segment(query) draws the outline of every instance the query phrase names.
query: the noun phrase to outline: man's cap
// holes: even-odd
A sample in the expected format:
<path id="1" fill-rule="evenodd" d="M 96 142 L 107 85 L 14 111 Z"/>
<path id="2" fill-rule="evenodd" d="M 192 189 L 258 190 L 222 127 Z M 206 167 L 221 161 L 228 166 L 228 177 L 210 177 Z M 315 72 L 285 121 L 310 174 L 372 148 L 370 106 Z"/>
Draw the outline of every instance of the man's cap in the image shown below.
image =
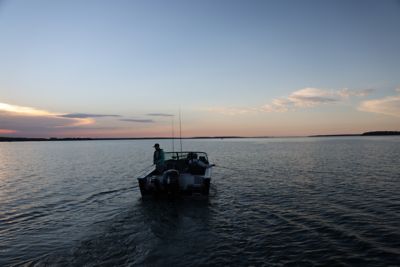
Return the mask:
<path id="1" fill-rule="evenodd" d="M 160 146 L 157 142 L 153 147 L 159 147 Z"/>

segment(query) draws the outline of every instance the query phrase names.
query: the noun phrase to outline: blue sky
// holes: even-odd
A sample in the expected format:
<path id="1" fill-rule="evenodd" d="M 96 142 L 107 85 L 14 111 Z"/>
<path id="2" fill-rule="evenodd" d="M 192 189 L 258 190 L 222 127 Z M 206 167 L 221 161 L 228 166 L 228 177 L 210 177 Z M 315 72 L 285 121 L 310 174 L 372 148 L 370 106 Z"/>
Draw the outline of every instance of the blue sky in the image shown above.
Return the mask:
<path id="1" fill-rule="evenodd" d="M 351 133 L 373 130 L 399 130 L 400 122 L 400 74 L 400 1 L 172 1 L 0 1 L 0 103 L 4 104 L 0 112 L 0 132 L 21 136 L 165 136 L 171 133 L 171 117 L 153 114 L 176 115 L 180 106 L 183 112 L 185 134 L 189 136 L 206 135 L 301 135 L 344 132 Z M 20 106 L 48 113 L 22 112 Z M 69 114 L 87 114 L 75 119 Z"/>

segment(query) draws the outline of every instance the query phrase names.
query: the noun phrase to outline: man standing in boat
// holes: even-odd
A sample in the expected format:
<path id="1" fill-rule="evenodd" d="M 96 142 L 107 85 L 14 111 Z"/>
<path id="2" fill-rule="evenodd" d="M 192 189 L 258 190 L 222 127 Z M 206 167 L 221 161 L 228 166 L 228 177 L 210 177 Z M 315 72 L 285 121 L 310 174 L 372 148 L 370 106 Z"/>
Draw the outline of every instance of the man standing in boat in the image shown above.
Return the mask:
<path id="1" fill-rule="evenodd" d="M 158 172 L 161 173 L 164 171 L 164 163 L 165 157 L 163 149 L 161 149 L 159 144 L 157 142 L 154 146 L 155 150 L 153 156 L 153 164 L 155 164 Z"/>

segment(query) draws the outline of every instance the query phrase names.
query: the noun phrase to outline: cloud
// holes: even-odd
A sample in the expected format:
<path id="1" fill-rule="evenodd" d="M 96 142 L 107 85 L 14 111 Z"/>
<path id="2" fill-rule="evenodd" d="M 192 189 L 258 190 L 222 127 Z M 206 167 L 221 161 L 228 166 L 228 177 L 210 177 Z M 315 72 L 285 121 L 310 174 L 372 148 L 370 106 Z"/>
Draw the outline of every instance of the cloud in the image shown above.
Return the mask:
<path id="1" fill-rule="evenodd" d="M 264 112 L 285 112 L 289 110 L 289 107 L 291 103 L 291 101 L 287 99 L 274 99 L 271 104 L 267 104 L 263 106 L 262 106 L 260 110 Z"/>
<path id="2" fill-rule="evenodd" d="M 15 117 L 37 117 L 48 118 L 48 119 L 57 117 L 64 118 L 62 121 L 58 120 L 61 124 L 53 127 L 77 126 L 92 124 L 95 123 L 93 119 L 86 117 L 72 117 L 66 116 L 62 114 L 52 112 L 31 107 L 21 106 L 4 103 L 0 103 L 0 112 L 8 114 Z"/>
<path id="3" fill-rule="evenodd" d="M 49 111 L 42 110 L 30 107 L 20 106 L 4 103 L 0 103 L 0 111 L 7 112 L 24 115 L 27 116 L 53 116 L 57 115 L 57 114 L 49 112 Z"/>
<path id="4" fill-rule="evenodd" d="M 398 96 L 391 96 L 378 99 L 363 101 L 358 108 L 361 111 L 376 113 L 388 115 L 393 116 L 400 117 L 400 95 Z"/>
<path id="5" fill-rule="evenodd" d="M 242 108 L 220 107 L 215 107 L 207 108 L 206 110 L 226 115 L 240 115 L 255 111 L 262 112 L 286 112 L 295 110 L 301 108 L 309 108 L 324 104 L 335 103 L 344 101 L 352 96 L 362 97 L 368 95 L 373 91 L 372 89 L 352 90 L 346 88 L 339 90 L 327 90 L 316 88 L 304 88 L 291 93 L 289 96 L 275 99 L 268 103 L 258 108 Z"/>
<path id="6" fill-rule="evenodd" d="M 46 133 L 59 132 L 68 127 L 79 127 L 94 124 L 95 122 L 93 118 L 73 117 L 65 116 L 62 114 L 39 109 L 31 107 L 21 106 L 4 103 L 0 103 L 0 116 L 1 126 L 3 130 L 1 133 L 5 133 L 4 128 L 10 134 L 16 133 L 21 134 L 25 134 L 29 136 L 39 135 L 39 133 Z"/>
<path id="7" fill-rule="evenodd" d="M 330 103 L 339 102 L 343 98 L 338 91 L 332 91 L 324 90 L 316 88 L 304 88 L 291 93 L 288 97 L 284 98 L 273 99 L 270 103 L 266 104 L 260 108 L 260 111 L 265 112 L 285 112 L 299 108 L 308 108 L 323 104 Z"/>
<path id="8" fill-rule="evenodd" d="M 106 117 L 120 117 L 120 115 L 116 115 L 100 114 L 95 114 L 77 113 L 70 113 L 72 114 L 67 114 L 61 115 L 58 117 L 71 118 L 89 118 Z"/>
<path id="9" fill-rule="evenodd" d="M 73 118 L 73 121 L 72 121 L 66 125 L 61 125 L 56 127 L 62 128 L 69 127 L 78 127 L 88 125 L 94 124 L 95 122 L 95 120 L 91 118 Z"/>
<path id="10" fill-rule="evenodd" d="M 337 93 L 343 98 L 347 98 L 351 96 L 355 96 L 362 97 L 366 96 L 370 94 L 375 90 L 370 88 L 368 89 L 354 90 L 350 90 L 346 88 L 343 89 L 339 90 Z"/>
<path id="11" fill-rule="evenodd" d="M 71 114 L 66 114 L 58 115 L 58 117 L 74 119 L 78 120 L 74 123 L 66 126 L 59 126 L 62 127 L 66 127 L 70 128 L 73 127 L 77 127 L 90 124 L 94 124 L 95 122 L 94 118 L 114 117 L 121 117 L 120 115 L 110 114 L 98 114 L 80 113 L 69 113 Z"/>
<path id="12" fill-rule="evenodd" d="M 17 134 L 22 136 L 33 137 L 41 137 L 48 136 L 53 134 L 60 133 L 66 128 L 70 127 L 77 124 L 77 120 L 75 119 L 62 118 L 55 116 L 39 116 L 23 115 L 14 113 L 4 112 L 0 112 L 1 128 L 13 131 L 8 134 Z"/>
<path id="13" fill-rule="evenodd" d="M 229 116 L 245 114 L 256 111 L 256 109 L 252 108 L 235 108 L 217 107 L 212 107 L 210 108 L 206 108 L 207 111 L 212 112 L 219 113 L 225 115 L 231 115 Z"/>
<path id="14" fill-rule="evenodd" d="M 141 123 L 154 123 L 154 121 L 150 119 L 120 119 L 120 121 L 128 122 Z"/>
<path id="15" fill-rule="evenodd" d="M 175 115 L 164 113 L 149 113 L 145 115 L 149 116 L 164 117 L 172 117 Z"/>
<path id="16" fill-rule="evenodd" d="M 107 127 L 89 127 L 73 126 L 66 126 L 61 128 L 64 130 L 83 130 L 81 129 L 88 130 L 110 130 L 119 129 L 116 127 L 111 127 L 113 126 Z"/>
<path id="17" fill-rule="evenodd" d="M 321 104 L 335 102 L 339 101 L 340 99 L 338 94 L 334 92 L 315 88 L 305 88 L 300 90 L 296 91 L 289 95 L 288 99 L 289 101 L 288 103 L 298 107 L 312 107 Z"/>

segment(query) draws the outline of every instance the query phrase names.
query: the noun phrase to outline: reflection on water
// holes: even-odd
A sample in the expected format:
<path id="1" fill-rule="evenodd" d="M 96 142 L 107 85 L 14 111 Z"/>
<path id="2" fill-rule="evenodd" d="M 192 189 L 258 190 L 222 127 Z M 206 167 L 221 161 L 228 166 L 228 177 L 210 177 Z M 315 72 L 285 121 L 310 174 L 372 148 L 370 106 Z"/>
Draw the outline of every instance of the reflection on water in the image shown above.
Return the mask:
<path id="1" fill-rule="evenodd" d="M 153 141 L 92 141 L 84 142 L 0 143 L 0 256 L 0 266 L 17 264 L 73 266 L 116 265 L 171 265 L 175 266 L 198 265 L 365 265 L 382 266 L 395 265 L 400 262 L 400 230 L 398 224 L 400 220 L 400 178 L 399 165 L 400 138 L 395 137 L 354 137 L 350 138 L 320 138 L 208 140 L 185 140 L 184 148 L 209 152 L 210 161 L 217 164 L 212 181 L 210 200 L 142 201 L 134 175 L 151 163 Z"/>

